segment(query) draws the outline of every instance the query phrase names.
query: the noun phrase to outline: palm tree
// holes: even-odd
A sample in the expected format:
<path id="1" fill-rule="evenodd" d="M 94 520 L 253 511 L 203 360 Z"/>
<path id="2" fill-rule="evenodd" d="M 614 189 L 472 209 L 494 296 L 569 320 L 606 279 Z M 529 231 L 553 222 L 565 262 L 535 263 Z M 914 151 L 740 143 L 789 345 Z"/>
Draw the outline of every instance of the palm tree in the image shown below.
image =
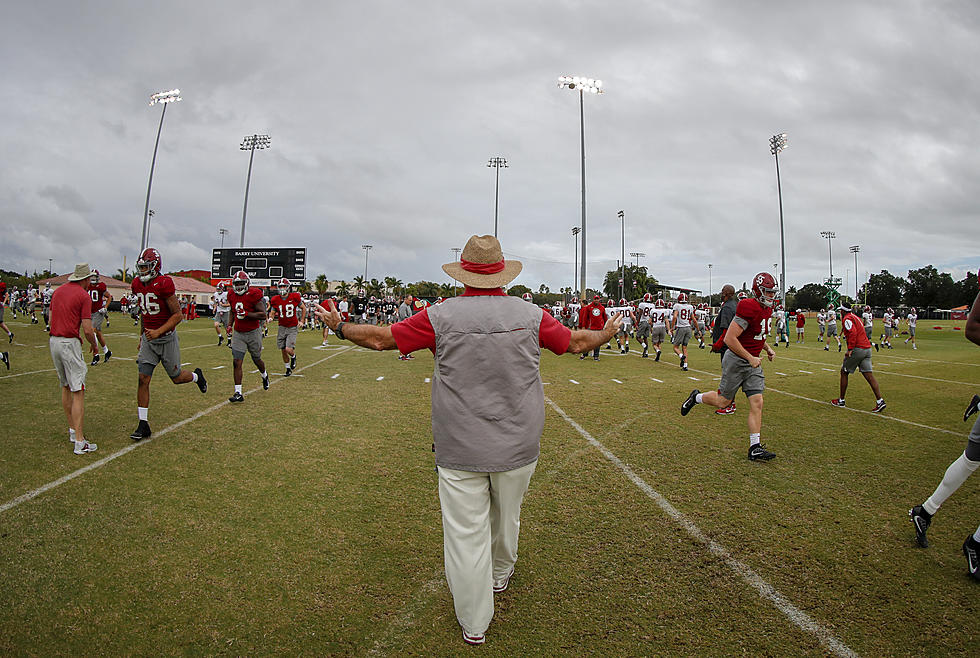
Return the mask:
<path id="1" fill-rule="evenodd" d="M 326 291 L 329 283 L 325 274 L 321 274 L 316 277 L 314 285 L 319 295 L 323 295 Z"/>
<path id="2" fill-rule="evenodd" d="M 399 282 L 396 278 L 391 276 L 384 277 L 384 285 L 386 294 L 396 294 L 396 286 Z"/>
<path id="3" fill-rule="evenodd" d="M 353 278 L 353 286 L 357 291 L 365 287 L 365 280 L 363 276 L 358 275 Z"/>
<path id="4" fill-rule="evenodd" d="M 341 280 L 338 285 L 337 292 L 338 296 L 343 297 L 349 295 L 351 291 L 350 289 L 351 287 L 349 283 L 343 280 Z"/>
<path id="5" fill-rule="evenodd" d="M 372 278 L 366 286 L 366 290 L 369 295 L 377 297 L 383 296 L 383 287 L 379 280 Z"/>
<path id="6" fill-rule="evenodd" d="M 130 278 L 130 273 L 128 268 L 124 269 L 118 269 L 113 277 L 124 282 L 128 282 Z"/>

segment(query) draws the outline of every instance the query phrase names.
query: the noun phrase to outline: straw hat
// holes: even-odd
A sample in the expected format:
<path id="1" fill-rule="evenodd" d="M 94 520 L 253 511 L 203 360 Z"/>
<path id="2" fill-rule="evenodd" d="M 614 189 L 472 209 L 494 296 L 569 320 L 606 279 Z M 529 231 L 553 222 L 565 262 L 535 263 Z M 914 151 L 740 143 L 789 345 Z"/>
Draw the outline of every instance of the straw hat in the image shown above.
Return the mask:
<path id="1" fill-rule="evenodd" d="M 522 270 L 522 263 L 518 261 L 505 261 L 498 240 L 491 235 L 477 236 L 473 235 L 467 242 L 462 252 L 460 261 L 443 265 L 442 269 L 451 277 L 470 287 L 484 289 L 503 287 L 519 275 Z"/>
<path id="2" fill-rule="evenodd" d="M 76 264 L 74 273 L 68 277 L 68 281 L 73 282 L 81 281 L 91 277 L 92 273 L 88 263 L 79 263 L 81 264 Z"/>

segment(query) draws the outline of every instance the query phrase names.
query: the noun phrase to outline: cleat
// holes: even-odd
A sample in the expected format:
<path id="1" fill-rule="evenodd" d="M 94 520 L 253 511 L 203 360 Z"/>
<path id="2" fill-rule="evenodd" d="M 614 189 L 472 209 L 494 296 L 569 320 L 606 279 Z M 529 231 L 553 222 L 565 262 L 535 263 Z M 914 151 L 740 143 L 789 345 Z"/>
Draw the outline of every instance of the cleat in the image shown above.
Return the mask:
<path id="1" fill-rule="evenodd" d="M 263 390 L 268 390 L 270 385 L 269 379 L 268 375 L 262 379 Z"/>
<path id="2" fill-rule="evenodd" d="M 829 351 L 829 345 L 825 345 L 824 347 L 824 351 Z"/>
<path id="3" fill-rule="evenodd" d="M 928 514 L 921 505 L 916 505 L 908 511 L 910 521 L 915 528 L 916 540 L 920 548 L 928 548 L 929 544 L 927 539 L 926 532 L 931 523 L 932 515 Z"/>
<path id="4" fill-rule="evenodd" d="M 207 389 L 207 382 L 202 372 L 201 368 L 197 368 L 193 371 L 198 377 L 197 385 L 202 393 L 206 393 Z"/>
<path id="5" fill-rule="evenodd" d="M 223 342 L 223 337 L 221 336 L 219 336 L 217 346 L 221 346 Z"/>
<path id="6" fill-rule="evenodd" d="M 660 360 L 661 355 L 661 351 L 659 350 L 658 349 L 656 354 L 655 361 L 655 362 L 659 362 Z"/>
<path id="7" fill-rule="evenodd" d="M 840 342 L 838 345 L 838 352 L 840 353 L 842 350 L 842 345 Z"/>
<path id="8" fill-rule="evenodd" d="M 74 454 L 79 455 L 87 453 L 97 451 L 97 445 L 93 443 L 89 443 L 88 441 L 75 441 Z"/>
<path id="9" fill-rule="evenodd" d="M 594 361 L 598 362 L 600 360 L 599 356 L 595 356 L 593 357 Z"/>
<path id="10" fill-rule="evenodd" d="M 284 376 L 287 377 L 291 376 L 292 372 L 292 370 L 291 368 L 287 366 L 285 370 Z"/>
<path id="11" fill-rule="evenodd" d="M 879 350 L 879 345 L 878 343 L 874 343 L 872 344 L 876 352 L 880 351 Z"/>
<path id="12" fill-rule="evenodd" d="M 104 355 L 104 362 L 108 362 L 112 355 L 112 354 L 111 350 L 107 350 Z"/>
<path id="13" fill-rule="evenodd" d="M 583 353 L 581 354 L 580 355 L 580 360 L 584 360 L 585 358 L 585 354 Z M 401 358 L 400 356 L 399 358 Z"/>
<path id="14" fill-rule="evenodd" d="M 296 358 L 293 354 L 290 358 L 290 362 L 289 366 L 291 369 L 295 369 L 296 365 Z"/>
<path id="15" fill-rule="evenodd" d="M 0 352 L 0 359 L 5 365 L 8 371 L 10 369 L 10 365 L 9 356 L 8 352 Z"/>
<path id="16" fill-rule="evenodd" d="M 151 430 L 148 421 L 140 420 L 136 429 L 129 437 L 136 442 L 151 436 Z"/>
<path id="17" fill-rule="evenodd" d="M 626 352 L 625 348 L 620 347 L 620 354 L 625 354 Z"/>
<path id="18" fill-rule="evenodd" d="M 485 635 L 483 634 L 476 635 L 470 634 L 463 630 L 462 634 L 464 642 L 470 645 L 481 645 L 485 643 Z"/>
<path id="19" fill-rule="evenodd" d="M 963 552 L 967 559 L 967 566 L 969 575 L 975 580 L 980 581 L 980 542 L 977 542 L 972 535 L 967 537 L 963 545 Z"/>
<path id="20" fill-rule="evenodd" d="M 775 453 L 769 451 L 761 444 L 756 444 L 750 447 L 748 454 L 748 459 L 751 461 L 768 461 L 776 457 Z"/>
<path id="21" fill-rule="evenodd" d="M 978 407 L 980 407 L 980 395 L 974 395 L 971 401 L 965 411 L 963 418 L 965 423 L 968 419 L 968 418 L 978 411 Z M 8 366 L 9 369 L 9 363 Z"/>
<path id="22" fill-rule="evenodd" d="M 96 366 L 99 362 L 100 357 L 97 353 L 95 356 L 94 354 L 90 365 L 92 366 Z"/>
<path id="23" fill-rule="evenodd" d="M 873 413 L 879 413 L 885 409 L 887 405 L 886 404 L 884 400 L 880 401 L 882 402 L 876 403 L 876 404 L 874 408 L 872 410 Z"/>
<path id="24" fill-rule="evenodd" d="M 509 574 L 505 578 L 501 580 L 493 580 L 493 593 L 500 593 L 506 591 L 509 585 L 509 581 L 510 581 L 514 574 L 514 568 L 512 567 Z"/>
<path id="25" fill-rule="evenodd" d="M 237 403 L 244 402 L 244 398 L 242 394 L 236 391 L 228 400 L 232 403 Z"/>
<path id="26" fill-rule="evenodd" d="M 625 346 L 625 353 L 629 353 L 629 345 L 628 342 Z"/>
<path id="27" fill-rule="evenodd" d="M 830 404 L 837 407 L 845 407 L 845 400 L 841 399 L 837 398 L 839 399 L 834 399 L 830 401 Z"/>
<path id="28" fill-rule="evenodd" d="M 691 391 L 688 397 L 685 401 L 681 406 L 681 415 L 685 417 L 696 404 L 696 396 L 701 392 L 697 389 Z"/>
<path id="29" fill-rule="evenodd" d="M 729 415 L 734 414 L 736 410 L 735 404 L 733 401 L 729 406 L 715 410 L 716 415 Z"/>

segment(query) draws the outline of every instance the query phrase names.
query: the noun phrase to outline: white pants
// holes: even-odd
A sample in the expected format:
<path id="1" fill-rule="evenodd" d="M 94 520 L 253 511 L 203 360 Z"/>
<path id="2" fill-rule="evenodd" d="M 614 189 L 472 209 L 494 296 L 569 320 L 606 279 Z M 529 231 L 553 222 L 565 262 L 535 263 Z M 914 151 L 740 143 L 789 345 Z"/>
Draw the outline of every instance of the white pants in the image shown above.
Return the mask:
<path id="1" fill-rule="evenodd" d="M 511 471 L 488 473 L 461 471 L 438 467 L 440 500 L 443 520 L 445 568 L 457 618 L 463 630 L 470 634 L 478 635 L 486 632 L 493 615 L 493 581 L 506 579 L 517 560 L 521 504 L 537 461 Z"/>

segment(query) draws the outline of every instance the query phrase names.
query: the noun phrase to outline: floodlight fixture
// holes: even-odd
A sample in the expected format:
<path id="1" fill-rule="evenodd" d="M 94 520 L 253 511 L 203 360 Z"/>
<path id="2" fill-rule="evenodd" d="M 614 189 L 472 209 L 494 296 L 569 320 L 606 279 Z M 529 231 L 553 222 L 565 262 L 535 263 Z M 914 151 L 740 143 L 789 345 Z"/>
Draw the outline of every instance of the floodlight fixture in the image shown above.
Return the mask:
<path id="1" fill-rule="evenodd" d="M 250 183 L 250 179 L 255 150 L 262 150 L 270 147 L 271 139 L 270 135 L 260 134 L 253 134 L 243 138 L 239 149 L 250 151 L 250 156 L 243 208 L 243 215 L 240 239 L 240 248 L 244 248 L 245 223 L 246 221 L 247 205 Z"/>
<path id="2" fill-rule="evenodd" d="M 836 238 L 836 233 L 833 231 L 821 231 L 820 236 L 828 240 L 829 261 L 830 281 L 834 280 L 832 264 L 832 240 Z"/>
<path id="3" fill-rule="evenodd" d="M 496 174 L 494 216 L 494 237 L 498 237 L 498 215 L 499 193 L 499 171 L 501 167 L 506 168 L 509 166 L 506 159 L 498 156 L 490 159 L 487 165 L 488 168 L 494 168 Z"/>
<path id="4" fill-rule="evenodd" d="M 780 133 L 770 138 L 771 152 L 774 156 L 786 148 L 788 141 L 788 137 L 786 133 Z"/>
<path id="5" fill-rule="evenodd" d="M 179 89 L 174 89 L 169 91 L 159 92 L 150 96 L 149 106 L 159 103 L 163 106 L 160 120 L 152 159 L 145 204 L 141 240 L 140 253 L 147 247 L 149 216 L 149 207 L 153 175 L 155 167 L 155 163 L 166 110 L 168 104 L 182 100 Z"/>
<path id="6" fill-rule="evenodd" d="M 771 153 L 774 157 L 777 177 L 777 193 L 779 209 L 780 235 L 781 268 L 780 277 L 780 292 L 783 305 L 785 308 L 786 296 L 785 246 L 785 241 L 783 211 L 781 193 L 781 184 L 778 154 L 787 146 L 788 138 L 787 133 L 779 133 L 770 138 Z"/>
<path id="7" fill-rule="evenodd" d="M 167 104 L 173 102 L 177 102 L 182 100 L 179 89 L 168 90 L 170 91 L 159 92 L 150 96 L 149 105 L 153 105 L 158 103 L 163 104 Z"/>

